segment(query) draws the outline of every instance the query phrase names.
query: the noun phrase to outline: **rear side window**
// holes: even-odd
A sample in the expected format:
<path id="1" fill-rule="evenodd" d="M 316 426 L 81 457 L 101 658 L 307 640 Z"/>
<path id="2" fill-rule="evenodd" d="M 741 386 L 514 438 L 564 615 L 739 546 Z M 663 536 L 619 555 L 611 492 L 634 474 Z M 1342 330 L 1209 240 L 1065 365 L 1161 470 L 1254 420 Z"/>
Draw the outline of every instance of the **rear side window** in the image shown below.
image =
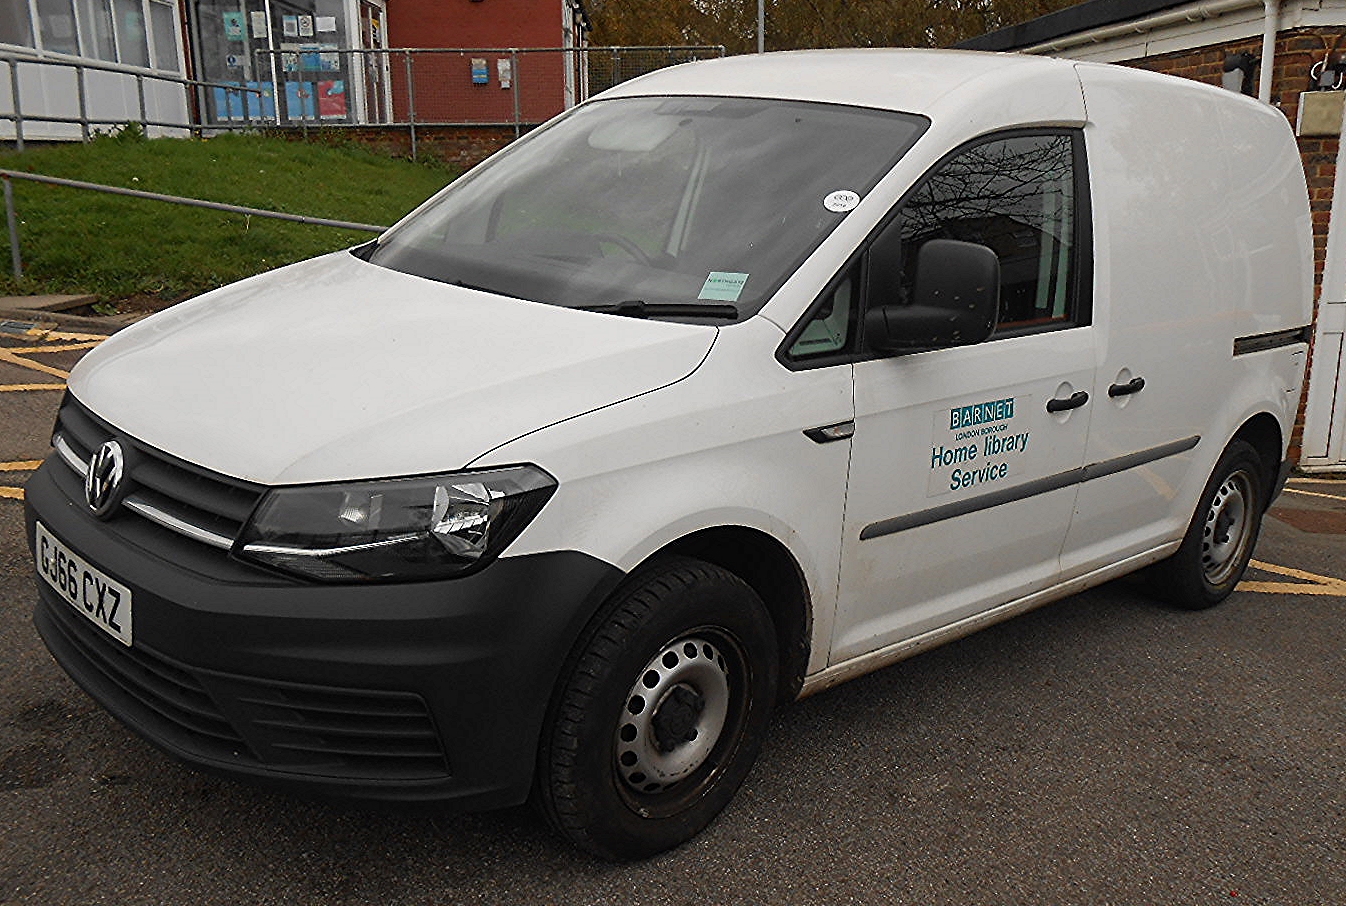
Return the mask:
<path id="1" fill-rule="evenodd" d="M 1070 134 L 1018 135 L 987 141 L 965 149 L 943 162 L 905 202 L 897 219 L 889 228 L 900 231 L 900 243 L 880 240 L 875 249 L 887 251 L 897 246 L 902 268 L 901 287 L 908 298 L 914 281 L 917 250 L 927 240 L 941 238 L 972 242 L 992 248 L 1000 262 L 1000 311 L 997 335 L 1029 329 L 1069 326 L 1082 322 L 1076 296 L 1076 239 L 1077 211 L 1074 137 Z"/>

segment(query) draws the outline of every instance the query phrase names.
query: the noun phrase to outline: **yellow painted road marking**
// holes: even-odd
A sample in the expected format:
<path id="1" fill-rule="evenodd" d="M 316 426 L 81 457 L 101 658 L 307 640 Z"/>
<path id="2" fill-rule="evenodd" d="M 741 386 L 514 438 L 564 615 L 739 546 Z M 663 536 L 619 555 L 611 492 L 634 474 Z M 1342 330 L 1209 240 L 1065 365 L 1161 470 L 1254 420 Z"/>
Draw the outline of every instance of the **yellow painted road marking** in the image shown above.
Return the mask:
<path id="1" fill-rule="evenodd" d="M 85 341 L 87 342 L 70 343 L 24 347 L 4 347 L 9 353 L 17 355 L 25 355 L 37 353 L 51 353 L 92 349 L 102 341 Z"/>
<path id="2" fill-rule="evenodd" d="M 69 377 L 69 373 L 38 362 L 34 362 L 11 353 L 6 349 L 0 346 L 0 362 L 5 362 L 34 370 L 64 379 Z"/>
<path id="3" fill-rule="evenodd" d="M 56 331 L 52 331 L 45 331 L 37 332 L 45 339 L 49 339 L 71 341 L 90 341 L 96 344 L 108 339 L 108 335 L 102 334 L 91 334 L 71 332 Z"/>
<path id="4" fill-rule="evenodd" d="M 12 336 L 28 337 L 44 342 L 51 340 L 70 341 L 85 341 L 100 342 L 106 339 L 108 335 L 61 331 L 44 328 L 33 327 L 22 331 L 4 331 Z"/>
<path id="5" fill-rule="evenodd" d="M 1302 490 L 1289 487 L 1285 487 L 1284 492 L 1335 500 L 1346 500 L 1346 497 Z"/>
<path id="6" fill-rule="evenodd" d="M 1302 483 L 1331 484 L 1340 485 L 1346 488 L 1346 482 L 1341 479 L 1311 478 L 1307 477 L 1293 477 L 1289 479 L 1289 483 Z"/>
<path id="7" fill-rule="evenodd" d="M 1333 596 L 1346 597 L 1346 581 L 1331 577 L 1319 575 L 1296 569 L 1254 560 L 1250 562 L 1250 567 L 1262 571 L 1302 580 L 1298 582 L 1253 581 L 1247 580 L 1240 583 L 1236 590 L 1258 593 Z"/>
<path id="8" fill-rule="evenodd" d="M 9 472 L 32 471 L 38 468 L 41 464 L 40 460 L 33 461 L 22 461 L 0 462 L 0 472 Z M 24 496 L 23 489 L 18 487 L 0 486 L 0 498 L 21 500 Z"/>
<path id="9" fill-rule="evenodd" d="M 107 338 L 103 335 L 33 328 L 16 334 L 44 345 L 16 347 L 0 347 L 0 361 L 62 379 L 68 378 L 68 372 L 22 357 L 26 355 L 87 350 L 93 348 Z M 0 392 L 15 392 L 64 390 L 65 386 L 63 382 L 0 385 Z M 41 465 L 40 461 L 0 462 L 0 472 L 14 472 L 33 471 Z M 0 499 L 24 500 L 23 488 L 0 485 Z"/>

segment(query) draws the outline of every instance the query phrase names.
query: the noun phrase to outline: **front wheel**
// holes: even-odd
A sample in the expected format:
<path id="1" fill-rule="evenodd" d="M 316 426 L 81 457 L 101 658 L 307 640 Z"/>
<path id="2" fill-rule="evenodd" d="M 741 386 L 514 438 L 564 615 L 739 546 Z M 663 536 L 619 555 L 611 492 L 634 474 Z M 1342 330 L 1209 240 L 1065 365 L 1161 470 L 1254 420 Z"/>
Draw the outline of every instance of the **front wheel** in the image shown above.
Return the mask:
<path id="1" fill-rule="evenodd" d="M 723 568 L 688 558 L 671 558 L 637 572 L 596 620 L 566 666 L 544 730 L 535 793 L 545 815 L 562 836 L 591 853 L 611 860 L 647 857 L 685 842 L 706 827 L 730 800 L 750 770 L 764 737 L 779 674 L 774 629 L 769 613 L 751 588 Z"/>
<path id="2" fill-rule="evenodd" d="M 1259 532 L 1266 499 L 1265 468 L 1255 448 L 1236 438 L 1225 450 L 1203 492 L 1192 521 L 1178 551 L 1155 567 L 1156 586 L 1161 594 L 1172 603 L 1186 609 L 1204 609 L 1220 603 L 1232 592 L 1242 577 L 1250 560 Z"/>

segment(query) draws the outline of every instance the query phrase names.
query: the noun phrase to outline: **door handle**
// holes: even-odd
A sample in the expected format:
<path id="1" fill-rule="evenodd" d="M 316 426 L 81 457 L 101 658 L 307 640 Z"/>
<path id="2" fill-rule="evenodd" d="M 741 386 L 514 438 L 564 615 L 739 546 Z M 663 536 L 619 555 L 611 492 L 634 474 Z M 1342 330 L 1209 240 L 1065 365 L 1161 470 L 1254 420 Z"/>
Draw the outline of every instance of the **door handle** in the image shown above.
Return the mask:
<path id="1" fill-rule="evenodd" d="M 1052 413 L 1070 410 L 1081 407 L 1087 403 L 1088 399 L 1088 393 L 1084 391 L 1078 391 L 1067 398 L 1054 398 L 1047 401 L 1046 406 L 1046 410 Z"/>
<path id="2" fill-rule="evenodd" d="M 1110 385 L 1108 392 L 1109 397 L 1114 398 L 1136 393 L 1143 389 L 1145 385 L 1145 380 L 1141 377 L 1136 377 L 1126 383 Z"/>

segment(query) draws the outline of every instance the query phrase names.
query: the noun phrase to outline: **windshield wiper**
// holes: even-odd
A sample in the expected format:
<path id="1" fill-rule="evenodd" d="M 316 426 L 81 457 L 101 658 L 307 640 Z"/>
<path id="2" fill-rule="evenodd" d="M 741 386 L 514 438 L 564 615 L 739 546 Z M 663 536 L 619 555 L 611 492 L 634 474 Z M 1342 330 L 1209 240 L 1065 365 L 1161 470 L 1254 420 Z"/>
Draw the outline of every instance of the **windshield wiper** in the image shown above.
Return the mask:
<path id="1" fill-rule="evenodd" d="M 480 285 L 473 284 L 459 279 L 448 281 L 444 281 L 451 285 L 459 287 L 525 301 L 535 301 L 523 296 L 520 296 L 497 289 Z"/>
<path id="2" fill-rule="evenodd" d="M 574 306 L 579 310 L 613 314 L 641 318 L 665 316 L 674 317 L 699 317 L 721 319 L 736 319 L 739 313 L 736 306 L 728 304 L 668 303 L 657 302 L 652 303 L 636 299 L 612 303 L 578 306 Z"/>

